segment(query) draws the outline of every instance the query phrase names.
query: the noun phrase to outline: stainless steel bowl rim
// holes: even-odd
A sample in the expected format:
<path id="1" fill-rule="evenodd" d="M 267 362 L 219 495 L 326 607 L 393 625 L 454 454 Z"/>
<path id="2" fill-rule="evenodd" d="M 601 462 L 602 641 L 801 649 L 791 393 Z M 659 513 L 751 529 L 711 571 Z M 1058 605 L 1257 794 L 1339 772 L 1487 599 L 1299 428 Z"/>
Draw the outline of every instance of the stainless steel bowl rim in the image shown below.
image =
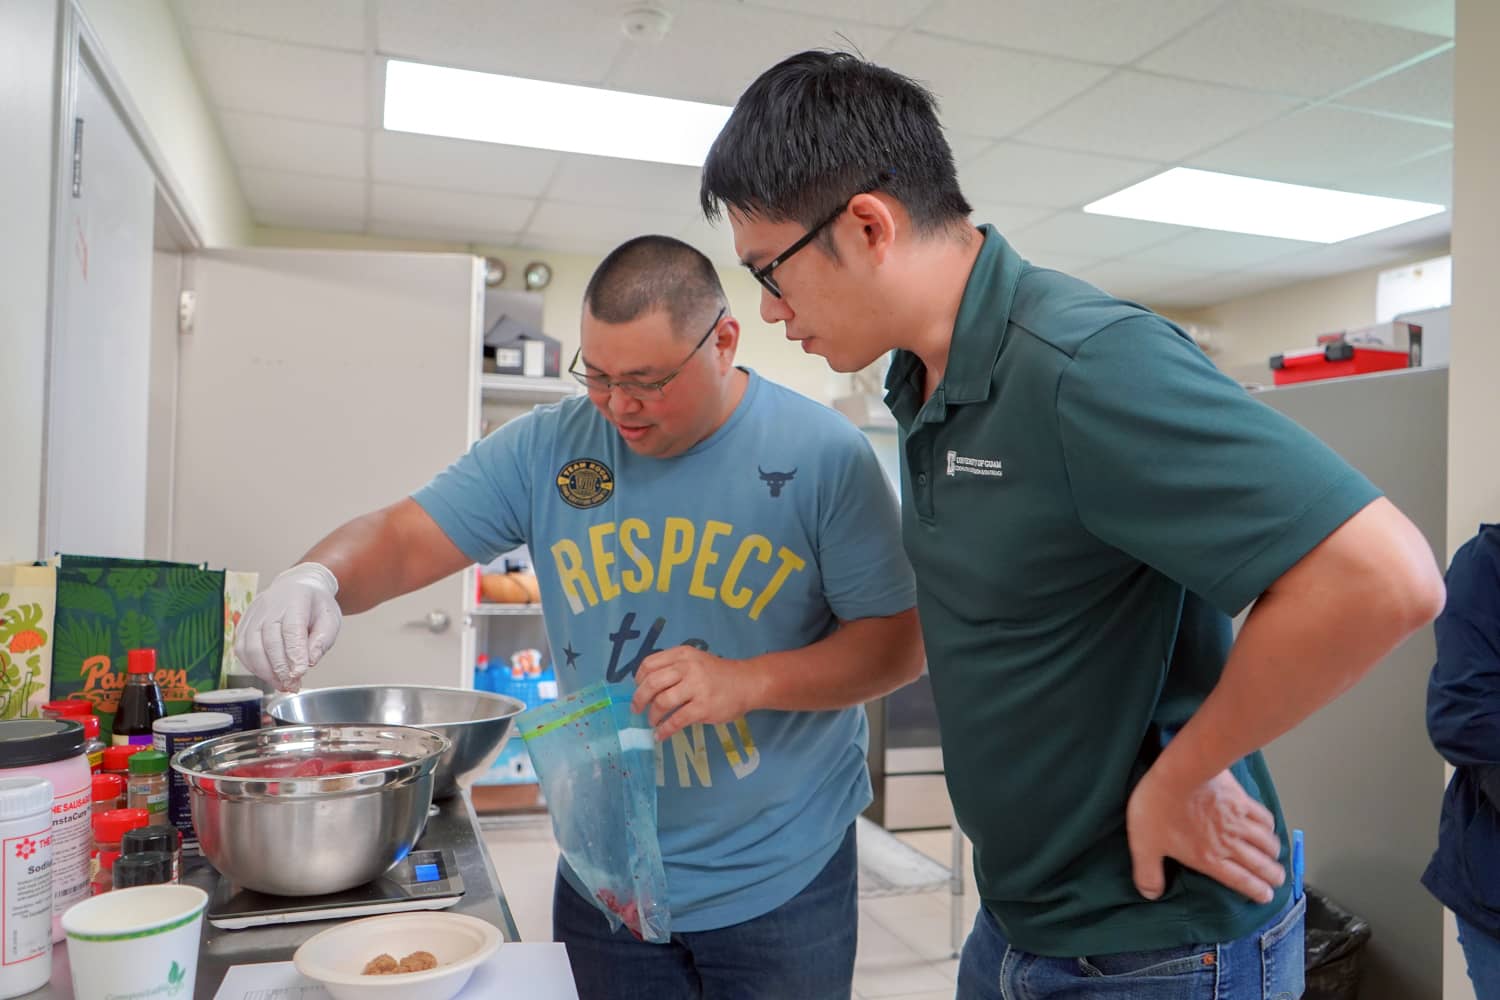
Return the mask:
<path id="1" fill-rule="evenodd" d="M 526 710 L 526 705 L 518 699 L 498 693 L 474 689 L 434 685 L 408 684 L 362 684 L 312 688 L 305 691 L 280 693 L 273 696 L 266 702 L 264 711 L 274 719 L 279 726 L 298 725 L 298 720 L 285 720 L 277 711 L 284 705 L 296 702 L 300 699 L 314 697 L 325 692 L 381 690 L 387 689 L 400 690 L 440 691 L 491 699 L 504 704 L 506 710 L 493 715 L 480 718 L 452 721 L 430 722 L 419 725 L 406 722 L 401 725 L 413 725 L 417 728 L 474 726 L 512 717 Z"/>
<path id="2" fill-rule="evenodd" d="M 278 727 L 226 734 L 183 749 L 172 757 L 171 764 L 195 793 L 224 799 L 278 801 L 321 799 L 379 792 L 384 788 L 409 784 L 431 775 L 453 744 L 447 737 L 421 727 L 386 724 L 345 723 Z M 212 756 L 242 749 L 244 754 L 226 758 L 225 763 L 259 761 L 276 755 L 278 747 L 294 747 L 298 752 L 354 750 L 379 754 L 390 747 L 391 736 L 401 738 L 403 745 L 419 747 L 422 755 L 394 761 L 391 766 L 352 774 L 288 778 L 238 777 L 202 767 Z"/>

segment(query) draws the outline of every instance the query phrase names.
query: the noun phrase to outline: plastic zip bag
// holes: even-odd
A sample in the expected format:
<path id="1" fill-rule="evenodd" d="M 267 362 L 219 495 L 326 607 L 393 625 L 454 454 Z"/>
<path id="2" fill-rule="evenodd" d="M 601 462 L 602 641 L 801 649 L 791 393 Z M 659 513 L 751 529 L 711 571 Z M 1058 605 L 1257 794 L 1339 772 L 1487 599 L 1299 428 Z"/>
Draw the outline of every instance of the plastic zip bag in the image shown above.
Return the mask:
<path id="1" fill-rule="evenodd" d="M 669 938 L 670 918 L 666 880 L 657 833 L 656 740 L 645 715 L 630 712 L 633 685 L 597 683 L 518 716 L 516 722 L 549 806 L 557 843 L 566 861 L 614 929 L 623 925 L 640 940 L 664 944 Z"/>

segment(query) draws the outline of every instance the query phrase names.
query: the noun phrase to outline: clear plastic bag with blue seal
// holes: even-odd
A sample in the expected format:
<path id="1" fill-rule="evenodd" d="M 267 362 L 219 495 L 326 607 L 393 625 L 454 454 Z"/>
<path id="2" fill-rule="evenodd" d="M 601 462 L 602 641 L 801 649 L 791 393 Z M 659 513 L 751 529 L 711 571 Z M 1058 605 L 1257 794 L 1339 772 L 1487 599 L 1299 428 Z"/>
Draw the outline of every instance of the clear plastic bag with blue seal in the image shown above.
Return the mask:
<path id="1" fill-rule="evenodd" d="M 657 833 L 656 744 L 647 716 L 630 711 L 634 685 L 600 683 L 519 715 L 515 721 L 547 801 L 559 849 L 573 874 L 583 883 L 594 905 L 605 915 L 613 929 L 623 925 L 640 940 L 661 944 L 669 939 L 670 916 L 665 875 Z"/>

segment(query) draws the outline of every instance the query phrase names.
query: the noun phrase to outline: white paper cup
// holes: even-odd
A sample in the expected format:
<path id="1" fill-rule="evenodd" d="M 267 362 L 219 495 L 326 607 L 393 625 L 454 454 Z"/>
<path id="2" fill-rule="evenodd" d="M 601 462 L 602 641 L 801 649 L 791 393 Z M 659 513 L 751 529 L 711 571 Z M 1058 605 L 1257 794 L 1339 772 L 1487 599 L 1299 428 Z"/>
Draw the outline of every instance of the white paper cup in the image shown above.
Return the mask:
<path id="1" fill-rule="evenodd" d="M 189 1000 L 193 997 L 203 915 L 208 895 L 194 886 L 165 884 L 110 891 L 72 906 L 62 917 L 76 1000 Z"/>

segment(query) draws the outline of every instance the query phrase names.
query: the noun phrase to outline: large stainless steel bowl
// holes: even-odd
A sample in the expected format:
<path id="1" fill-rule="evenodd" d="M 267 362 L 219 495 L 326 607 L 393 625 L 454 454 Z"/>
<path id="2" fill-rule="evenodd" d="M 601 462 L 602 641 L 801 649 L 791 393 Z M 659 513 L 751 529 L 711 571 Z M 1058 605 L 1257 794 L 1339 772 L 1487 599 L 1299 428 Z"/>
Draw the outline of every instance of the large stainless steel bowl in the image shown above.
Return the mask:
<path id="1" fill-rule="evenodd" d="M 342 891 L 373 880 L 409 853 L 424 827 L 432 800 L 437 763 L 452 747 L 446 738 L 421 728 L 375 725 L 331 725 L 275 728 L 236 733 L 206 741 L 175 754 L 171 764 L 189 786 L 192 818 L 202 852 L 219 872 L 238 885 L 275 895 L 302 896 Z M 228 772 L 252 762 L 293 760 L 331 753 L 348 753 L 389 759 L 389 766 L 357 773 L 299 778 L 237 777 Z"/>
<path id="2" fill-rule="evenodd" d="M 267 706 L 267 713 L 280 725 L 340 723 L 379 723 L 423 727 L 447 737 L 453 744 L 437 766 L 435 798 L 444 798 L 458 793 L 491 766 L 509 737 L 512 719 L 526 709 L 519 700 L 494 693 L 456 688 L 414 685 L 359 685 L 313 689 L 278 697 Z"/>

